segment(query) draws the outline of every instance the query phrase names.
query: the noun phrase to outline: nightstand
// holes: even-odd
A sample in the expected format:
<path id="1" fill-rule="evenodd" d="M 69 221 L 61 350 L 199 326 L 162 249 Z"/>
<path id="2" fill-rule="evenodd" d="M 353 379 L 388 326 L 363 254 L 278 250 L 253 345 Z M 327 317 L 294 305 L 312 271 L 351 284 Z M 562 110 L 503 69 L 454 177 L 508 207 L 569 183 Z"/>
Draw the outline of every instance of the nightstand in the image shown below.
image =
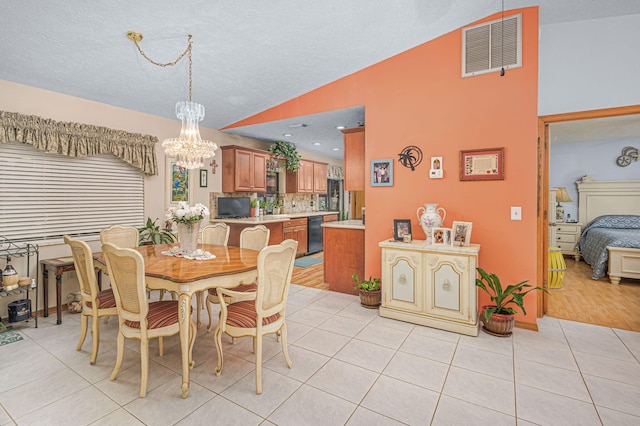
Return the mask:
<path id="1" fill-rule="evenodd" d="M 564 223 L 556 223 L 555 225 L 551 225 L 551 229 L 553 237 L 551 244 L 561 248 L 562 254 L 573 255 L 576 261 L 580 261 L 580 254 L 576 247 L 575 247 L 579 240 L 581 235 L 582 223 Z"/>

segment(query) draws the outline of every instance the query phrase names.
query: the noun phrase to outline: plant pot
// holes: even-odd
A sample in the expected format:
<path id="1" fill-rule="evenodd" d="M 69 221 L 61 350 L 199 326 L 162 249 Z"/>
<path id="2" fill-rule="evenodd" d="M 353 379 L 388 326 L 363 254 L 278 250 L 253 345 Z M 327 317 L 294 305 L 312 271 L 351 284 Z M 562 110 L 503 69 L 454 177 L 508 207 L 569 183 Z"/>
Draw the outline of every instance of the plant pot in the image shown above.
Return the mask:
<path id="1" fill-rule="evenodd" d="M 366 291 L 359 289 L 359 293 L 361 305 L 367 308 L 377 308 L 381 303 L 381 290 L 375 291 Z"/>
<path id="2" fill-rule="evenodd" d="M 482 330 L 489 334 L 500 337 L 506 337 L 511 336 L 515 321 L 515 314 L 500 314 L 496 313 L 492 314 L 488 321 L 485 320 L 485 309 L 493 306 L 483 306 L 481 313 L 480 319 L 483 324 Z"/>

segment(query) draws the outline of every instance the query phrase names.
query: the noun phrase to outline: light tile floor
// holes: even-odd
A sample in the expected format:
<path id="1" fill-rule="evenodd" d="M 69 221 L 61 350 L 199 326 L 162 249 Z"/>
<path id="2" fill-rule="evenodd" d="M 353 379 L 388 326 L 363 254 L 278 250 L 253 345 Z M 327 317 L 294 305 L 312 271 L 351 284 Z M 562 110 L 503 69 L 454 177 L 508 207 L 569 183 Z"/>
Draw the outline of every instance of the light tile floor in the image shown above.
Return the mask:
<path id="1" fill-rule="evenodd" d="M 540 332 L 516 329 L 511 338 L 497 338 L 481 332 L 476 338 L 378 317 L 377 311 L 360 307 L 357 297 L 292 285 L 288 308 L 289 342 L 293 368 L 287 368 L 280 346 L 271 335 L 264 342 L 263 395 L 255 395 L 255 374 L 251 340 L 240 340 L 234 345 L 225 338 L 225 364 L 220 378 L 213 373 L 217 359 L 212 333 L 206 333 L 206 323 L 200 328 L 194 351 L 196 365 L 192 372 L 189 398 L 180 398 L 180 360 L 178 336 L 165 339 L 165 356 L 157 356 L 157 341 L 152 344 L 147 398 L 138 398 L 140 374 L 139 344 L 129 340 L 119 377 L 113 382 L 108 379 L 114 364 L 117 320 L 101 323 L 101 341 L 97 365 L 89 365 L 91 341 L 90 335 L 79 353 L 75 349 L 80 329 L 79 316 L 65 313 L 62 325 L 55 325 L 55 315 L 42 319 L 37 330 L 22 322 L 14 327 L 25 335 L 25 340 L 0 347 L 0 425 L 61 425 L 74 424 L 119 425 L 226 424 L 249 425 L 390 425 L 394 424 L 447 425 L 640 425 L 640 333 L 619 330 L 550 318 L 539 319 Z"/>

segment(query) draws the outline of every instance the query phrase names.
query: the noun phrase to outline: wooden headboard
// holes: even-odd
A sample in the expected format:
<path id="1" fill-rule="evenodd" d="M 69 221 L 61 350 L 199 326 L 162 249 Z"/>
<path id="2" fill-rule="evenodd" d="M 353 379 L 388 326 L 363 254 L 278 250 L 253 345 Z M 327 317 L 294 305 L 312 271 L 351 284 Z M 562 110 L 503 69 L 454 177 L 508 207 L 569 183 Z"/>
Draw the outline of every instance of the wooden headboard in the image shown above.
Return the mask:
<path id="1" fill-rule="evenodd" d="M 584 226 L 598 216 L 612 214 L 625 214 L 640 215 L 640 181 L 636 180 L 630 180 L 628 181 L 597 181 L 577 182 L 579 196 L 578 205 L 579 220 Z"/>

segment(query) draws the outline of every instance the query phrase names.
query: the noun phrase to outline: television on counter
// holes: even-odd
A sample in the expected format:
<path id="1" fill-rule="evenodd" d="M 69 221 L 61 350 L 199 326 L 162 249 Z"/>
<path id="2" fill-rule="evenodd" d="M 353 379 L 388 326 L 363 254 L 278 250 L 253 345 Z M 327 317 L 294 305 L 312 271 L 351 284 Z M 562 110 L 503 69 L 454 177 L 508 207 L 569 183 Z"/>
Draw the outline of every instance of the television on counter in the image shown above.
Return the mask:
<path id="1" fill-rule="evenodd" d="M 216 218 L 225 218 L 248 217 L 250 216 L 250 197 L 218 197 L 217 202 L 217 206 L 218 210 Z"/>

